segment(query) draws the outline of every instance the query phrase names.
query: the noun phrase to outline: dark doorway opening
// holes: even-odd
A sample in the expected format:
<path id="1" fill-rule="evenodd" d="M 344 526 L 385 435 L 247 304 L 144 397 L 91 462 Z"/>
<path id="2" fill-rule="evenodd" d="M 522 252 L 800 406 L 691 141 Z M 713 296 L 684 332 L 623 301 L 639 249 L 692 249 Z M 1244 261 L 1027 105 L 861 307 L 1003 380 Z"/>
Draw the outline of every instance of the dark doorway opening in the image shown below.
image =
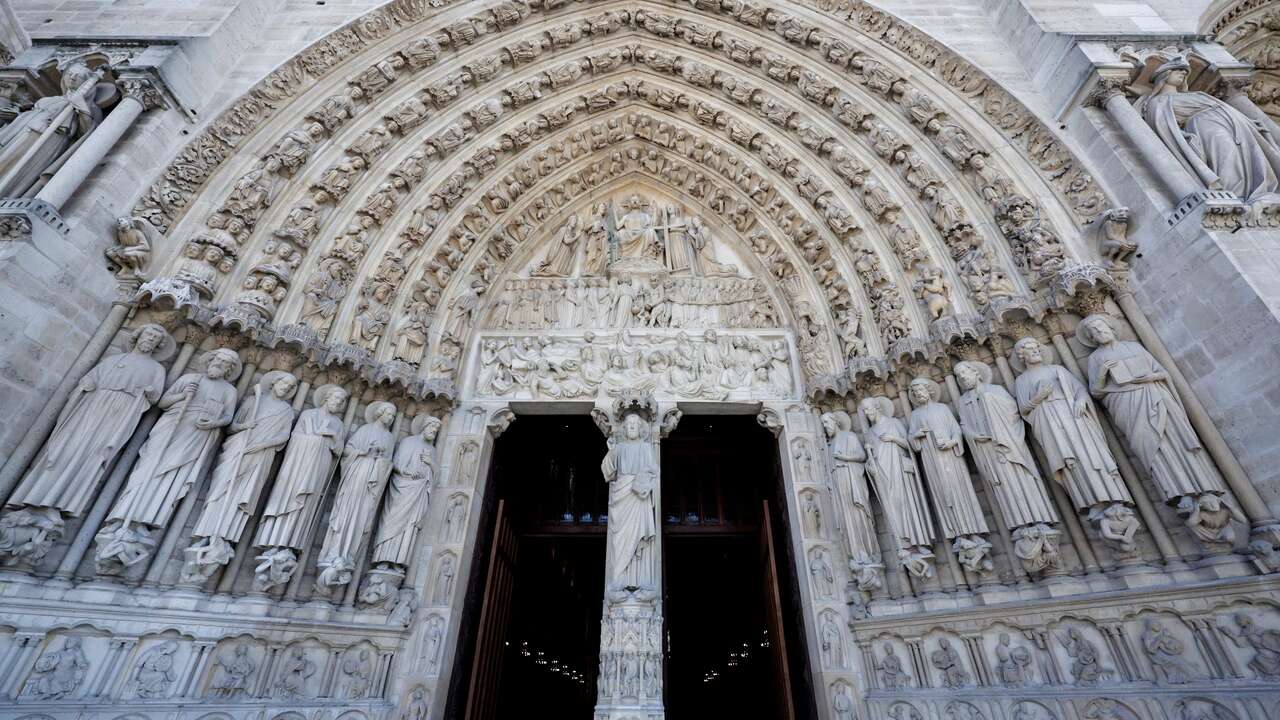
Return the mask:
<path id="1" fill-rule="evenodd" d="M 782 720 L 811 717 L 802 643 L 794 571 L 782 513 L 783 492 L 780 480 L 776 440 L 749 416 L 686 416 L 662 445 L 662 497 L 665 617 L 667 630 L 665 703 L 669 720 L 709 717 L 745 717 Z"/>
<path id="2" fill-rule="evenodd" d="M 496 441 L 479 542 L 462 623 L 463 629 L 445 717 L 463 720 L 500 720 L 548 717 L 590 718 L 596 700 L 601 605 L 604 579 L 607 490 L 599 468 L 606 450 L 605 439 L 588 416 L 525 416 Z"/>
<path id="3" fill-rule="evenodd" d="M 664 699 L 669 720 L 712 716 L 786 720 L 816 717 L 802 642 L 796 572 L 789 545 L 775 438 L 748 416 L 686 416 L 672 435 L 662 441 L 662 518 L 664 567 L 665 663 Z M 523 416 L 498 440 L 487 485 L 485 506 L 445 717 L 463 720 L 502 720 L 533 717 L 590 718 L 595 702 L 604 573 L 608 491 L 599 470 L 607 442 L 587 416 Z"/>

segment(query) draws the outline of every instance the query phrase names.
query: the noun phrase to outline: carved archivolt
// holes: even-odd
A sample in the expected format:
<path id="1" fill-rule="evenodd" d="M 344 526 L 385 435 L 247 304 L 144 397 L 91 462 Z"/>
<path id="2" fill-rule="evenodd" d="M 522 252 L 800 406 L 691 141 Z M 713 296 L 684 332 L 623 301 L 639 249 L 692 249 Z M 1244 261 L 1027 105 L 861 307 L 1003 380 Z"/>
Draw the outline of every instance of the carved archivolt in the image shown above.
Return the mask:
<path id="1" fill-rule="evenodd" d="M 214 307 L 222 324 L 243 327 L 300 325 L 285 336 L 325 340 L 355 365 L 388 362 L 391 374 L 427 376 L 438 366 L 444 309 L 473 302 L 499 277 L 515 227 L 540 224 L 610 167 L 622 139 L 637 144 L 628 171 L 654 177 L 650 154 L 681 156 L 694 174 L 676 168 L 678 192 L 730 211 L 744 206 L 775 220 L 770 239 L 788 257 L 810 295 L 786 301 L 793 319 L 809 315 L 826 333 L 829 372 L 840 373 L 847 357 L 901 355 L 966 334 L 994 306 L 1024 301 L 1088 252 L 1077 246 L 1074 222 L 1097 214 L 1105 204 L 1089 177 L 1047 131 L 986 78 L 876 10 L 844 7 L 839 21 L 795 7 L 784 12 L 745 4 L 677 9 L 602 3 L 589 6 L 507 3 L 442 25 L 417 3 L 393 3 L 332 35 L 277 71 L 202 134 L 139 203 L 136 214 L 169 233 L 167 272 L 148 286 L 149 296 Z M 1013 139 L 1025 156 L 994 151 Z M 196 191 L 204 215 L 184 213 Z M 1049 193 L 1060 200 L 1045 207 L 1028 200 Z M 732 200 L 731 180 L 751 201 Z M 555 22 L 525 30 L 534 15 Z M 542 181 L 553 174 L 562 182 L 546 190 Z"/>
<path id="2" fill-rule="evenodd" d="M 1202 25 L 1206 33 L 1211 34 L 1236 58 L 1252 64 L 1255 69 L 1243 89 L 1250 99 L 1274 119 L 1280 118 L 1280 10 L 1264 0 L 1238 0 L 1231 2 L 1217 2 L 1206 12 Z"/>

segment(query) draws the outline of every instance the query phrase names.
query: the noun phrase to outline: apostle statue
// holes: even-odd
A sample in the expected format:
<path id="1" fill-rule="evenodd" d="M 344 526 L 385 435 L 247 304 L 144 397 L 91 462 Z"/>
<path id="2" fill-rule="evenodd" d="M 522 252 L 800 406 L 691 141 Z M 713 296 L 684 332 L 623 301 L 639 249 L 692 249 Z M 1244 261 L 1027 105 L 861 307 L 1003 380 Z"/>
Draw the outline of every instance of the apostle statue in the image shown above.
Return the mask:
<path id="1" fill-rule="evenodd" d="M 929 489 L 944 536 L 953 542 L 953 548 L 963 565 L 972 572 L 989 572 L 993 567 L 989 554 L 990 543 L 983 537 L 989 532 L 963 457 L 964 452 L 962 431 L 950 409 L 939 401 L 941 393 L 940 385 L 928 378 L 918 377 L 910 381 L 908 393 L 915 407 L 910 416 L 908 431 L 911 445 L 920 455 Z"/>
<path id="2" fill-rule="evenodd" d="M 315 407 L 301 412 L 291 435 L 283 460 L 261 518 L 254 545 L 262 550 L 257 559 L 255 587 L 259 590 L 269 590 L 289 580 L 297 566 L 297 552 L 310 545 L 313 519 L 337 466 L 337 459 L 343 448 L 345 429 L 340 414 L 348 401 L 347 391 L 336 385 L 324 385 L 313 392 Z"/>
<path id="3" fill-rule="evenodd" d="M 374 569 L 370 572 L 387 576 L 384 593 L 362 594 L 362 600 L 367 604 L 377 604 L 383 601 L 397 588 L 411 560 L 422 521 L 426 514 L 437 470 L 435 441 L 442 422 L 438 418 L 424 414 L 416 417 L 411 426 L 412 434 L 399 441 L 394 454 L 393 470 L 385 498 L 373 552 Z"/>
<path id="4" fill-rule="evenodd" d="M 395 406 L 387 401 L 372 402 L 365 410 L 366 423 L 350 435 L 343 452 L 340 484 L 334 499 L 318 562 L 319 574 L 316 580 L 317 590 L 325 594 L 334 587 L 350 582 L 372 529 L 374 518 L 392 469 L 395 439 L 390 430 L 397 413 Z"/>
<path id="5" fill-rule="evenodd" d="M 41 98 L 29 109 L 19 114 L 8 124 L 0 128 L 0 197 L 23 197 L 32 195 L 53 175 L 74 149 L 102 120 L 101 110 L 90 96 L 95 94 L 97 74 L 81 62 L 73 62 L 61 71 L 61 94 Z"/>
<path id="6" fill-rule="evenodd" d="M 1035 338 L 1027 337 L 1015 342 L 1013 363 L 1026 369 L 1016 379 L 1015 391 L 1020 413 L 1030 425 L 1046 456 L 1054 480 L 1067 489 L 1076 510 L 1089 513 L 1090 520 L 1096 522 L 1106 538 L 1122 552 L 1132 552 L 1135 548 L 1131 538 L 1140 526 L 1132 509 L 1133 501 L 1107 445 L 1093 405 L 1085 386 L 1063 366 L 1046 362 L 1043 348 Z"/>
<path id="7" fill-rule="evenodd" d="M 867 455 L 858 436 L 853 430 L 851 417 L 846 411 L 833 411 L 822 414 L 821 421 L 828 440 L 828 448 L 831 465 L 831 482 L 839 499 L 844 519 L 844 529 L 849 559 L 849 565 L 859 589 L 872 590 L 879 588 L 882 583 L 881 573 L 883 569 L 864 468 Z"/>
<path id="8" fill-rule="evenodd" d="M 232 384 L 241 371 L 241 362 L 235 350 L 220 348 L 207 353 L 204 373 L 187 373 L 178 378 L 160 399 L 158 405 L 164 412 L 149 434 L 125 486 L 108 515 L 106 523 L 95 538 L 98 546 L 94 560 L 101 574 L 118 574 L 150 557 L 157 538 L 151 534 L 166 527 L 179 503 L 202 477 L 218 446 L 222 428 L 232 422 L 237 392 Z"/>
<path id="9" fill-rule="evenodd" d="M 556 232 L 551 245 L 544 260 L 535 267 L 532 273 L 535 276 L 544 276 L 565 277 L 571 275 L 579 246 L 584 236 L 579 217 L 575 214 L 570 216 L 564 225 Z"/>
<path id="10" fill-rule="evenodd" d="M 859 407 L 865 432 L 865 445 L 868 458 L 866 466 L 897 543 L 900 562 L 913 575 L 921 579 L 933 576 L 932 554 L 933 527 L 922 482 L 911 451 L 907 429 L 893 414 L 893 401 L 883 396 L 864 398 Z"/>
<path id="11" fill-rule="evenodd" d="M 657 586 L 655 546 L 657 531 L 655 500 L 660 472 L 656 452 L 648 437 L 647 423 L 638 411 L 633 410 L 626 413 L 620 427 L 616 428 L 601 467 L 605 480 L 609 484 L 606 589 L 609 599 L 619 601 L 634 595 L 636 600 L 649 601 L 657 598 Z"/>
<path id="12" fill-rule="evenodd" d="M 1171 385 L 1167 371 L 1146 349 L 1136 342 L 1118 340 L 1112 319 L 1095 313 L 1084 319 L 1077 329 L 1077 336 L 1084 345 L 1095 348 L 1088 359 L 1089 390 L 1100 399 L 1131 449 L 1169 505 L 1177 507 L 1194 533 L 1207 542 L 1230 542 L 1223 530 L 1230 532 L 1230 523 L 1201 523 L 1199 513 L 1193 526 L 1191 517 L 1204 495 L 1224 496 L 1228 490 L 1192 427 L 1182 404 Z"/>
<path id="13" fill-rule="evenodd" d="M 288 441 L 295 413 L 290 401 L 297 388 L 297 379 L 288 372 L 277 370 L 265 373 L 243 403 L 229 427 L 230 436 L 225 441 L 214 470 L 203 510 L 192 531 L 193 543 L 185 551 L 186 559 L 181 581 L 191 583 L 203 582 L 235 556 L 234 547 L 251 515 L 256 511 L 258 500 L 277 453 Z"/>
<path id="14" fill-rule="evenodd" d="M 159 399 L 164 389 L 165 371 L 159 362 L 173 353 L 175 342 L 161 326 L 148 323 L 130 337 L 131 351 L 106 357 L 82 377 L 66 403 L 51 434 L 20 484 L 8 499 L 6 511 L 0 519 L 0 559 L 6 564 L 40 561 L 63 532 L 65 517 L 81 517 L 95 496 L 110 463 L 132 435 L 143 413 Z"/>
<path id="15" fill-rule="evenodd" d="M 1019 415 L 1017 401 L 1003 388 L 992 383 L 992 370 L 987 364 L 965 360 L 954 367 L 956 379 L 964 392 L 958 402 L 960 424 L 979 472 L 985 482 L 989 497 L 1014 537 L 1014 552 L 1028 572 L 1037 572 L 1058 564 L 1057 540 L 1060 534 L 1055 527 L 1059 520 L 1026 441 L 1024 426 Z"/>
<path id="16" fill-rule="evenodd" d="M 1248 204 L 1280 193 L 1280 139 L 1272 135 L 1265 126 L 1223 101 L 1205 92 L 1192 92 L 1187 89 L 1189 65 L 1183 58 L 1175 58 L 1158 67 L 1152 76 L 1152 91 L 1140 99 L 1137 106 L 1143 117 L 1184 168 L 1208 189 L 1231 191 Z"/>

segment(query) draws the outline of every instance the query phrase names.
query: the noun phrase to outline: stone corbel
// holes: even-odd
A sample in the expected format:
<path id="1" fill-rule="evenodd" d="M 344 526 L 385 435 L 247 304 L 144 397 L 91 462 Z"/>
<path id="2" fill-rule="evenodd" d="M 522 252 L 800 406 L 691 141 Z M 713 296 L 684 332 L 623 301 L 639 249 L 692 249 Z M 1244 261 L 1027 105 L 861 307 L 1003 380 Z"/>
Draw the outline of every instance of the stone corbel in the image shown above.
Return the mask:
<path id="1" fill-rule="evenodd" d="M 768 430 L 776 437 L 781 433 L 784 425 L 784 420 L 778 411 L 769 407 L 764 407 L 756 417 L 757 422 L 763 427 Z"/>
<path id="2" fill-rule="evenodd" d="M 514 412 L 508 407 L 505 406 L 491 413 L 486 423 L 486 427 L 495 439 L 504 433 L 516 419 Z"/>

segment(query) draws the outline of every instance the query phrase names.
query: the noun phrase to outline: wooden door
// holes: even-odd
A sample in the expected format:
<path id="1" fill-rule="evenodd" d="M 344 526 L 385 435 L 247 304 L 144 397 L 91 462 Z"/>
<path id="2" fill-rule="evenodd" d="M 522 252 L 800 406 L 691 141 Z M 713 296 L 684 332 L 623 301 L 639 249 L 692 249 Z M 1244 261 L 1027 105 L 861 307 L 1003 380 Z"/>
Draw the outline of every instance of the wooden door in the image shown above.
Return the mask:
<path id="1" fill-rule="evenodd" d="M 466 720 L 494 720 L 498 711 L 498 693 L 510 616 L 515 565 L 519 546 L 518 538 L 506 513 L 505 500 L 499 500 L 494 531 L 479 620 L 465 716 Z"/>
<path id="2" fill-rule="evenodd" d="M 762 567 L 762 577 L 763 607 L 766 615 L 765 624 L 768 634 L 768 662 L 777 690 L 774 716 L 780 720 L 795 720 L 795 716 L 784 625 L 776 547 L 769 501 L 762 500 L 760 528 L 760 563 Z"/>

